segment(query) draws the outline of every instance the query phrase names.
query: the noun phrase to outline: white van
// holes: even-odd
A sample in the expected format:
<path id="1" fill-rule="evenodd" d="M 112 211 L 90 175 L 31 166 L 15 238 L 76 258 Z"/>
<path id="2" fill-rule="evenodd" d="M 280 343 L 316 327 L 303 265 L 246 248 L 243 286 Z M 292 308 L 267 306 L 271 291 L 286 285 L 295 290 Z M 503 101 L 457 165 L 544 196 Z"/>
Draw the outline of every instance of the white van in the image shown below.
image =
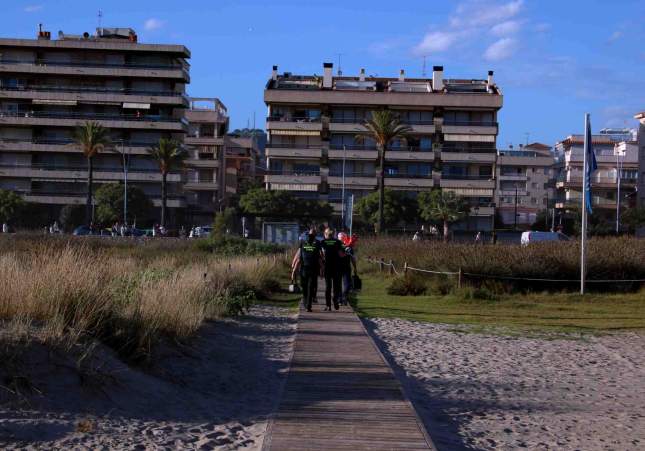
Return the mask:
<path id="1" fill-rule="evenodd" d="M 521 239 L 521 245 L 527 245 L 533 243 L 541 242 L 554 241 L 568 241 L 571 239 L 564 234 L 560 232 L 548 232 L 532 231 L 522 232 Z"/>

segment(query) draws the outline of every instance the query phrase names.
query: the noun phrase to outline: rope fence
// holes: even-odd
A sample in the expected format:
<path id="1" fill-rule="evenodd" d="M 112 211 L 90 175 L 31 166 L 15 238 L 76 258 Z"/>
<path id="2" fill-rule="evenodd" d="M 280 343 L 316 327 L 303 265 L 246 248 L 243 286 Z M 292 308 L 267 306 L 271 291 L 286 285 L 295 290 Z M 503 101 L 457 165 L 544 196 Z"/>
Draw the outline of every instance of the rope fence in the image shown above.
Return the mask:
<path id="1" fill-rule="evenodd" d="M 461 288 L 464 276 L 483 279 L 511 280 L 519 281 L 542 282 L 579 283 L 581 279 L 561 279 L 539 278 L 520 277 L 497 275 L 463 272 L 460 267 L 458 271 L 441 271 L 418 268 L 410 266 L 405 261 L 401 272 L 406 275 L 408 271 L 431 274 L 451 276 L 458 276 L 458 287 Z M 401 275 L 393 260 L 386 261 L 382 258 L 375 258 L 367 256 L 366 260 L 371 263 L 378 264 L 382 273 L 387 266 L 390 274 Z M 586 283 L 645 283 L 645 279 L 587 279 Z"/>

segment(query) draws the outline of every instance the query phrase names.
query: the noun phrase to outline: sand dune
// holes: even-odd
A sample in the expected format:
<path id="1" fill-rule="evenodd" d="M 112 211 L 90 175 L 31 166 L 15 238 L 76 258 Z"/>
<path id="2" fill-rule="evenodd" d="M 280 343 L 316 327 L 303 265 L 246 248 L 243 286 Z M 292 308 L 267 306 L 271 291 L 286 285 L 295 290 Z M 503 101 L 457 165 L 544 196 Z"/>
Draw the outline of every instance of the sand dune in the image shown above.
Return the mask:
<path id="1" fill-rule="evenodd" d="M 196 340 L 188 346 L 168 346 L 158 352 L 150 369 L 141 371 L 124 364 L 105 347 L 94 349 L 92 361 L 85 361 L 80 372 L 75 359 L 33 344 L 21 359 L 26 379 L 21 390 L 26 395 L 17 397 L 0 388 L 0 449 L 260 449 L 265 430 L 267 417 L 276 407 L 292 351 L 296 319 L 294 314 L 284 309 L 263 306 L 253 308 L 248 317 L 207 323 Z M 6 371 L 0 368 L 0 374 L 6 379 Z"/>
<path id="2" fill-rule="evenodd" d="M 497 449 L 566 450 L 645 450 L 645 336 L 634 333 L 601 336 L 555 335 L 532 338 L 475 333 L 462 326 L 457 327 L 388 319 L 375 319 L 367 322 L 371 331 L 392 363 L 424 421 L 439 450 L 488 450 Z"/>

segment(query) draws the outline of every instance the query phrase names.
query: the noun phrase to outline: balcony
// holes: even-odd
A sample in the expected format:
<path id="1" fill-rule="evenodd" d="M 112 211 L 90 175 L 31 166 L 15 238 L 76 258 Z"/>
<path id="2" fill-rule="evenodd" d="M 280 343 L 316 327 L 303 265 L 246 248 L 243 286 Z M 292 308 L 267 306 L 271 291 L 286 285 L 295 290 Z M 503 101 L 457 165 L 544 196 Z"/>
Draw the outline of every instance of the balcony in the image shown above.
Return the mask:
<path id="1" fill-rule="evenodd" d="M 378 157 L 378 152 L 375 146 L 369 145 L 344 145 L 346 146 L 332 144 L 328 153 L 329 159 L 342 159 L 344 158 L 348 160 L 370 160 L 375 161 Z"/>
<path id="2" fill-rule="evenodd" d="M 278 158 L 311 159 L 320 159 L 322 155 L 321 145 L 308 145 L 286 144 L 267 144 L 265 151 L 267 158 Z"/>
<path id="3" fill-rule="evenodd" d="M 493 163 L 497 160 L 496 150 L 493 148 L 443 148 L 441 151 L 441 160 L 445 162 L 462 162 L 485 163 Z"/>
<path id="4" fill-rule="evenodd" d="M 217 191 L 219 188 L 219 184 L 211 180 L 209 181 L 198 181 L 186 182 L 183 186 L 184 190 L 193 191 Z"/>
<path id="5" fill-rule="evenodd" d="M 432 149 L 415 147 L 396 147 L 388 149 L 385 155 L 386 161 L 415 161 L 430 162 L 434 161 L 434 153 Z"/>
<path id="6" fill-rule="evenodd" d="M 402 122 L 407 125 L 412 129 L 411 133 L 416 134 L 414 133 L 423 134 L 431 134 L 435 133 L 435 129 L 434 120 L 423 121 L 421 120 L 403 120 Z"/>
<path id="7" fill-rule="evenodd" d="M 81 153 L 79 146 L 74 146 L 75 142 L 73 139 L 69 139 L 59 138 L 60 139 L 46 138 L 18 139 L 0 139 L 0 150 L 15 152 L 72 152 Z M 120 141 L 114 141 L 110 149 L 105 150 L 109 152 L 124 152 L 131 155 L 148 155 L 147 149 L 158 143 L 148 142 L 123 141 L 123 148 Z"/>
<path id="8" fill-rule="evenodd" d="M 364 133 L 368 131 L 363 124 L 365 121 L 365 119 L 357 118 L 333 118 L 333 117 L 329 119 L 329 128 L 330 132 L 360 133 Z"/>
<path id="9" fill-rule="evenodd" d="M 0 176 L 29 178 L 48 179 L 85 180 L 87 177 L 87 166 L 33 164 L 27 165 L 14 165 L 0 164 Z M 124 175 L 122 166 L 116 166 L 112 167 L 94 167 L 93 176 L 96 181 L 118 181 L 123 180 Z M 161 182 L 161 175 L 158 169 L 148 169 L 130 168 L 128 171 L 128 181 L 138 181 Z M 167 182 L 181 182 L 183 176 L 179 173 L 169 173 L 167 177 Z"/>
<path id="10" fill-rule="evenodd" d="M 498 195 L 505 196 L 509 196 L 513 197 L 517 195 L 519 197 L 524 196 L 528 196 L 529 192 L 524 189 L 518 189 L 517 192 L 513 189 L 501 189 L 498 191 Z"/>
<path id="11" fill-rule="evenodd" d="M 509 173 L 507 174 L 502 173 L 499 177 L 500 180 L 509 181 L 517 181 L 526 182 L 528 178 L 526 174 Z"/>
<path id="12" fill-rule="evenodd" d="M 444 134 L 467 135 L 473 134 L 476 135 L 497 135 L 498 131 L 498 126 L 497 122 L 489 121 L 461 121 L 443 120 L 442 130 Z"/>
<path id="13" fill-rule="evenodd" d="M 47 126 L 76 127 L 87 121 L 96 121 L 106 128 L 119 128 L 142 129 L 164 130 L 182 132 L 187 125 L 186 119 L 159 115 L 134 115 L 67 112 L 45 112 L 41 111 L 15 112 L 0 111 L 0 124 L 4 125 Z"/>
<path id="14" fill-rule="evenodd" d="M 187 68 L 180 64 L 152 65 L 151 64 L 105 63 L 79 62 L 60 62 L 43 60 L 27 61 L 8 60 L 4 59 L 0 61 L 0 72 L 20 73 L 50 75 L 93 76 L 106 77 L 164 78 L 180 80 L 188 84 L 190 79 Z"/>
<path id="15" fill-rule="evenodd" d="M 398 173 L 394 174 L 385 174 L 385 186 L 390 188 L 410 190 L 421 189 L 429 189 L 433 187 L 434 183 L 432 174 L 425 175 L 402 173 Z"/>
<path id="16" fill-rule="evenodd" d="M 344 177 L 345 187 L 348 189 L 372 189 L 376 187 L 377 181 L 375 171 L 361 172 L 352 172 L 346 171 Z M 328 178 L 329 185 L 335 188 L 340 188 L 343 184 L 343 176 L 342 171 L 330 171 Z"/>
<path id="17" fill-rule="evenodd" d="M 222 137 L 211 136 L 195 135 L 186 135 L 184 139 L 184 144 L 188 145 L 197 146 L 205 146 L 224 145 L 224 138 Z"/>
<path id="18" fill-rule="evenodd" d="M 100 103 L 104 102 L 164 104 L 182 106 L 188 106 L 188 101 L 183 93 L 168 91 L 152 91 L 96 87 L 48 86 L 8 87 L 3 85 L 0 89 L 0 99 L 14 99 L 67 101 L 71 100 L 88 103 L 95 102 Z"/>
<path id="19" fill-rule="evenodd" d="M 321 183 L 320 171 L 291 171 L 287 170 L 277 171 L 270 170 L 266 172 L 265 181 L 267 183 L 290 185 L 317 185 Z"/>
<path id="20" fill-rule="evenodd" d="M 296 135 L 307 135 L 314 136 L 319 134 L 322 129 L 321 118 L 297 117 L 274 117 L 267 117 L 266 127 L 268 131 L 279 131 L 275 134 Z"/>
<path id="21" fill-rule="evenodd" d="M 582 189 L 583 183 L 583 177 L 572 176 L 559 177 L 556 182 L 556 188 L 575 188 Z M 610 188 L 617 188 L 617 177 L 591 177 L 591 187 Z M 621 186 L 630 187 L 637 185 L 637 179 L 627 178 L 621 178 Z"/>
<path id="22" fill-rule="evenodd" d="M 495 189 L 495 180 L 490 176 L 468 175 L 446 174 L 441 174 L 440 184 L 441 188 L 472 188 Z"/>
<path id="23" fill-rule="evenodd" d="M 58 191 L 50 190 L 29 190 L 27 191 L 16 191 L 28 202 L 44 204 L 69 205 L 85 205 L 87 193 Z M 182 195 L 167 195 L 167 206 L 170 208 L 181 208 L 187 205 Z M 155 207 L 161 207 L 161 199 L 158 197 L 148 196 Z"/>
<path id="24" fill-rule="evenodd" d="M 199 168 L 220 168 L 220 161 L 216 159 L 186 159 L 184 162 L 186 166 L 190 167 Z"/>
<path id="25" fill-rule="evenodd" d="M 594 208 L 614 210 L 617 208 L 616 201 L 610 199 L 604 198 L 597 196 L 592 196 L 592 207 Z M 555 208 L 560 209 L 564 209 L 575 208 L 579 209 L 582 208 L 582 200 L 579 198 L 574 198 L 572 199 L 560 200 L 555 203 Z"/>

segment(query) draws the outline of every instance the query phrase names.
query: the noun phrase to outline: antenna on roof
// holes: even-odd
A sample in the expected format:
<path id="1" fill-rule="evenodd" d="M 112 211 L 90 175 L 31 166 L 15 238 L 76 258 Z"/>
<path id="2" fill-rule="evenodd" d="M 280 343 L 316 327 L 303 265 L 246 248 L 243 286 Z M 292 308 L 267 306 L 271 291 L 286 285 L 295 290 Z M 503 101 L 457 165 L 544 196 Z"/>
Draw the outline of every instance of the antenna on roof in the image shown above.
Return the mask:
<path id="1" fill-rule="evenodd" d="M 426 55 L 423 56 L 422 73 L 422 78 L 426 78 L 426 57 L 427 59 Z"/>
<path id="2" fill-rule="evenodd" d="M 101 28 L 102 26 L 102 19 L 103 15 L 102 10 L 99 9 L 98 12 L 98 28 Z"/>
<path id="3" fill-rule="evenodd" d="M 342 76 L 341 61 L 342 52 L 337 54 L 338 58 L 338 63 L 337 76 Z"/>
<path id="4" fill-rule="evenodd" d="M 530 132 L 526 132 L 524 133 L 526 137 L 526 144 L 527 146 L 529 142 Z"/>

